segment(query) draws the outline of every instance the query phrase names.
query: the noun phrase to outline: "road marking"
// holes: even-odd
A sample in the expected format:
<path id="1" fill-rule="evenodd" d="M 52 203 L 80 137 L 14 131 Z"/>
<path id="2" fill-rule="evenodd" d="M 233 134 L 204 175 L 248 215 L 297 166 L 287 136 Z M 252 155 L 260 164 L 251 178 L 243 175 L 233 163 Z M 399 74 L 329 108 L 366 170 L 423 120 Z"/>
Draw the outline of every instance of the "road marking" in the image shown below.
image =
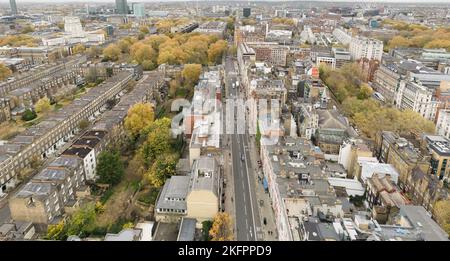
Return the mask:
<path id="1" fill-rule="evenodd" d="M 253 203 L 252 196 L 250 184 L 249 172 L 248 171 L 247 156 L 245 152 L 244 153 L 244 160 L 246 164 L 245 164 L 247 168 L 247 175 L 248 189 L 249 187 L 248 191 L 250 198 L 250 204 L 252 216 L 253 226 L 253 228 L 256 232 L 255 216 L 254 218 Z M 241 136 L 242 146 L 244 143 L 244 141 L 243 136 Z M 245 196 L 245 193 L 244 194 Z"/>

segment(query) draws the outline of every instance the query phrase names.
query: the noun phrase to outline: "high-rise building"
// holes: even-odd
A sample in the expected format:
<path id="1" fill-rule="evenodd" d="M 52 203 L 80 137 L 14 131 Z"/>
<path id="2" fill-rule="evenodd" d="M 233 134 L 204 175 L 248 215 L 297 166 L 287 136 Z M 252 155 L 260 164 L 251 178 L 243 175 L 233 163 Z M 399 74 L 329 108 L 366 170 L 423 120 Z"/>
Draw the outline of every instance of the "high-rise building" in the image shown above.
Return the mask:
<path id="1" fill-rule="evenodd" d="M 145 7 L 143 3 L 132 3 L 133 14 L 137 17 L 141 18 L 145 17 Z"/>
<path id="2" fill-rule="evenodd" d="M 128 7 L 127 0 L 116 0 L 116 13 L 119 14 L 128 14 Z"/>
<path id="3" fill-rule="evenodd" d="M 247 18 L 250 17 L 251 13 L 251 8 L 249 7 L 244 7 L 243 10 L 243 16 Z"/>
<path id="4" fill-rule="evenodd" d="M 353 60 L 358 60 L 364 58 L 371 60 L 376 60 L 381 61 L 382 56 L 383 52 L 383 42 L 379 40 L 362 37 L 352 37 L 350 44 L 350 52 Z"/>
<path id="5" fill-rule="evenodd" d="M 14 0 L 10 0 L 10 6 L 12 15 L 17 15 L 18 12 L 17 9 L 16 1 Z"/>
<path id="6" fill-rule="evenodd" d="M 66 33 L 77 34 L 82 34 L 83 32 L 83 31 L 80 19 L 79 17 L 64 17 L 64 29 Z"/>

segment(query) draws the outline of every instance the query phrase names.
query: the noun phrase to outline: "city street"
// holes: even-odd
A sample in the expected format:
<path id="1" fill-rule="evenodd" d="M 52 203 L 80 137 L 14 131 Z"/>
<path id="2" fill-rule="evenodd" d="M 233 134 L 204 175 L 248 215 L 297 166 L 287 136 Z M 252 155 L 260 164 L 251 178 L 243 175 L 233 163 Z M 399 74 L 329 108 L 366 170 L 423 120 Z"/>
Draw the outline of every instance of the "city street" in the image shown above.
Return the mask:
<path id="1" fill-rule="evenodd" d="M 236 240 L 251 241 L 261 240 L 261 223 L 259 211 L 257 206 L 257 202 L 255 190 L 255 174 L 250 157 L 250 153 L 248 141 L 249 137 L 247 133 L 243 134 L 238 133 L 236 124 L 235 123 L 234 133 L 229 135 L 231 142 L 231 150 L 232 168 L 234 184 L 234 193 L 236 233 Z M 225 63 L 225 77 L 227 98 L 230 99 L 240 97 L 239 87 L 232 88 L 232 83 L 236 83 L 237 76 L 234 60 L 228 57 Z M 233 118 L 237 120 L 239 112 L 235 110 L 235 114 Z"/>

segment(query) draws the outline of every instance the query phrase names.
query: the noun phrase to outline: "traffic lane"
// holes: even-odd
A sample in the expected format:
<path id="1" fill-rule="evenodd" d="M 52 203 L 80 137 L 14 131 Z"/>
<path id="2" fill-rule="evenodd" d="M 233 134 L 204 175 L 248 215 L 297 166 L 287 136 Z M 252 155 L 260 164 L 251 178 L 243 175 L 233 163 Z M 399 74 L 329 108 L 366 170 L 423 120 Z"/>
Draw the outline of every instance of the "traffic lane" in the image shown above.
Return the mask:
<path id="1" fill-rule="evenodd" d="M 251 240 L 255 240 L 255 235 L 254 212 L 252 207 L 253 201 L 252 194 L 250 193 L 249 174 L 247 166 L 247 162 L 248 160 L 247 155 L 244 155 L 246 150 L 244 146 L 245 142 L 244 141 L 244 135 L 239 135 L 239 147 L 240 151 L 244 157 L 244 162 L 241 158 L 241 170 L 245 196 L 244 194 L 245 204 L 246 221 L 248 232 L 249 230 L 249 236 Z"/>
<path id="2" fill-rule="evenodd" d="M 243 167 L 240 164 L 240 158 L 238 146 L 236 138 L 236 135 L 232 135 L 232 149 L 233 171 L 234 178 L 235 196 L 235 205 L 236 221 L 237 235 L 237 239 L 241 241 L 248 240 L 248 236 L 246 232 L 246 227 L 245 222 L 246 218 L 244 209 L 245 209 L 245 198 L 242 176 L 239 170 Z"/>
<path id="3" fill-rule="evenodd" d="M 258 204 L 256 196 L 256 189 L 255 189 L 258 184 L 255 181 L 255 175 L 257 175 L 257 172 L 253 169 L 255 164 L 251 160 L 249 143 L 248 139 L 252 137 L 246 134 L 245 136 L 244 134 L 244 142 L 245 142 L 248 149 L 246 150 L 245 150 L 247 161 L 247 167 L 249 175 L 249 180 L 250 192 L 252 196 L 252 205 L 253 209 L 255 226 L 257 227 L 261 227 L 261 222 L 259 214 Z"/>

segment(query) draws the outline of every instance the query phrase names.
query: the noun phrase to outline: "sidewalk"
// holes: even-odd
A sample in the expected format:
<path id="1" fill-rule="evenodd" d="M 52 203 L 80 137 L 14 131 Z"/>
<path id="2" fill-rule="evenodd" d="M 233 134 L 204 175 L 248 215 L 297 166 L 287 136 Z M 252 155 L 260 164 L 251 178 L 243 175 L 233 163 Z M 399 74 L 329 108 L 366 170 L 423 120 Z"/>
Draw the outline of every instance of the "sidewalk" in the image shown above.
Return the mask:
<path id="1" fill-rule="evenodd" d="M 252 165 L 255 169 L 255 181 L 256 187 L 255 189 L 256 193 L 256 197 L 258 204 L 259 215 L 261 219 L 261 224 L 264 236 L 263 238 L 259 238 L 258 240 L 270 241 L 274 241 L 278 240 L 277 232 L 274 213 L 271 204 L 271 200 L 268 193 L 265 193 L 262 178 L 262 170 L 258 166 L 258 160 L 260 160 L 258 150 L 254 136 L 250 136 L 249 138 L 250 152 Z M 266 225 L 264 225 L 264 217 L 266 220 Z M 257 179 L 260 175 L 261 180 Z M 269 234 L 269 231 L 272 231 L 272 234 Z"/>

